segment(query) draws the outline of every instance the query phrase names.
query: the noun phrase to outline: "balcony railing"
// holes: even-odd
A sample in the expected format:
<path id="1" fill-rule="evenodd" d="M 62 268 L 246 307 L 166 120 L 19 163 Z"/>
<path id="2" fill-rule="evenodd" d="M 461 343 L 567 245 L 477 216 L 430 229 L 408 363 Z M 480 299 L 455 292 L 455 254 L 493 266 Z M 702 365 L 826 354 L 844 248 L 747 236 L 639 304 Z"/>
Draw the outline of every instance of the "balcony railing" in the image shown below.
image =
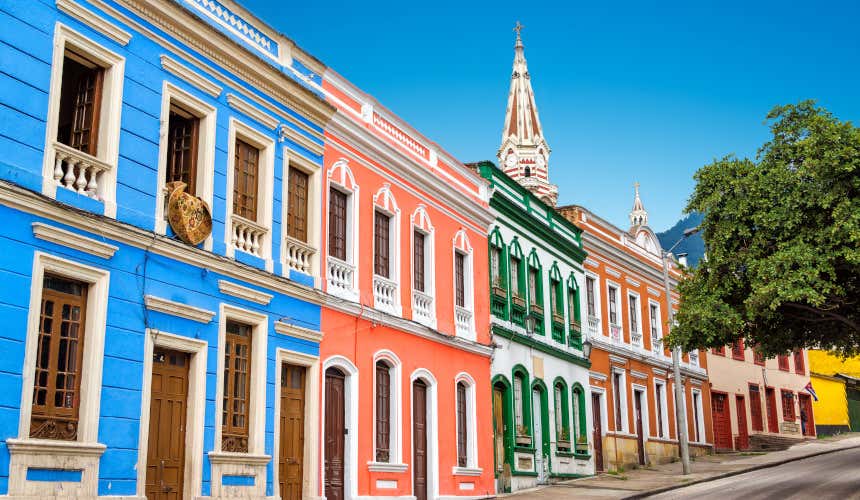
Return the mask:
<path id="1" fill-rule="evenodd" d="M 54 168 L 53 177 L 57 186 L 75 191 L 79 194 L 95 199 L 101 200 L 100 189 L 103 174 L 111 170 L 112 166 L 90 155 L 59 142 L 53 142 L 54 154 Z"/>
<path id="2" fill-rule="evenodd" d="M 328 292 L 341 295 L 350 294 L 354 293 L 354 281 L 355 267 L 348 263 L 334 257 L 330 256 L 327 259 L 327 274 Z"/>
<path id="3" fill-rule="evenodd" d="M 699 365 L 699 355 L 698 351 L 692 351 L 688 353 L 688 357 L 690 365 L 698 367 Z"/>
<path id="4" fill-rule="evenodd" d="M 291 237 L 287 236 L 285 241 L 286 249 L 286 263 L 289 268 L 307 274 L 312 274 L 312 261 L 313 257 L 316 253 L 316 249 L 306 243 Z"/>
<path id="5" fill-rule="evenodd" d="M 599 331 L 600 321 L 598 317 L 592 316 L 588 316 L 587 321 L 588 327 L 588 331 L 590 336 L 594 336 L 598 335 Z"/>
<path id="6" fill-rule="evenodd" d="M 610 324 L 610 337 L 613 342 L 622 342 L 622 328 L 618 325 Z"/>
<path id="7" fill-rule="evenodd" d="M 396 282 L 387 278 L 378 275 L 374 275 L 373 280 L 374 302 L 376 308 L 387 312 L 394 313 L 396 308 L 397 302 L 396 297 L 398 286 Z"/>
<path id="8" fill-rule="evenodd" d="M 641 346 L 642 336 L 640 332 L 637 330 L 631 330 L 631 343 L 634 345 L 642 347 Z"/>
<path id="9" fill-rule="evenodd" d="M 651 339 L 651 347 L 652 351 L 656 354 L 663 354 L 662 338 L 652 334 Z"/>
<path id="10" fill-rule="evenodd" d="M 455 306 L 455 324 L 457 336 L 470 337 L 472 336 L 472 312 L 460 306 Z"/>
<path id="11" fill-rule="evenodd" d="M 413 319 L 418 322 L 427 325 L 432 324 L 435 318 L 434 303 L 433 297 L 423 292 L 417 290 L 413 290 L 412 295 Z"/>
<path id="12" fill-rule="evenodd" d="M 231 243 L 236 250 L 242 251 L 261 258 L 264 258 L 264 245 L 268 229 L 254 222 L 235 214 L 231 215 L 232 223 L 232 236 Z"/>

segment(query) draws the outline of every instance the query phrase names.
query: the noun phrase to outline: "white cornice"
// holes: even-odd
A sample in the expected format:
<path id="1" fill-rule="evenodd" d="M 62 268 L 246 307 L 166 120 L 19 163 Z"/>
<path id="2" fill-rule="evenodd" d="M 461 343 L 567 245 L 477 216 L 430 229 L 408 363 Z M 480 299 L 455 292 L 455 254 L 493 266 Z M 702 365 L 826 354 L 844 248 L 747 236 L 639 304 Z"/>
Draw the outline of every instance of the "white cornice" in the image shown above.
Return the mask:
<path id="1" fill-rule="evenodd" d="M 639 260 L 617 248 L 612 246 L 591 234 L 586 229 L 583 233 L 584 248 L 592 258 L 624 268 L 625 272 L 636 274 L 641 278 L 648 280 L 645 284 L 660 288 L 663 281 L 662 271 L 654 267 L 646 265 Z M 674 289 L 677 285 L 677 280 L 670 276 L 670 283 Z"/>
<path id="2" fill-rule="evenodd" d="M 599 262 L 589 257 L 586 257 L 585 261 L 584 261 L 586 265 L 590 267 L 597 268 L 599 267 Z"/>
<path id="3" fill-rule="evenodd" d="M 652 367 L 652 371 L 655 375 L 663 377 L 667 377 L 667 371 L 662 369 L 659 369 L 655 367 Z"/>
<path id="4" fill-rule="evenodd" d="M 331 308 L 379 324 L 387 326 L 442 344 L 458 349 L 487 357 L 493 353 L 493 347 L 443 333 L 409 320 L 395 316 L 349 301 L 327 295 L 324 305 Z"/>
<path id="5" fill-rule="evenodd" d="M 183 65 L 167 55 L 162 55 L 160 57 L 162 68 L 184 81 L 208 94 L 213 97 L 218 97 L 222 91 L 221 87 L 188 67 Z"/>
<path id="6" fill-rule="evenodd" d="M 287 125 L 282 124 L 278 131 L 279 135 L 283 138 L 287 138 L 300 145 L 318 156 L 323 156 L 324 150 L 324 146 L 311 140 Z"/>
<path id="7" fill-rule="evenodd" d="M 589 336 L 595 348 L 608 352 L 612 356 L 622 356 L 626 358 L 648 363 L 649 365 L 656 366 L 665 370 L 669 370 L 673 367 L 671 360 L 661 355 L 659 357 L 649 352 L 643 351 L 638 351 L 626 346 L 622 346 L 614 344 L 605 339 L 600 336 Z M 696 379 L 706 380 L 708 376 L 706 371 L 700 367 L 692 367 L 688 365 L 682 365 L 681 370 L 682 374 Z"/>
<path id="8" fill-rule="evenodd" d="M 106 259 L 110 259 L 118 249 L 117 246 L 99 241 L 92 238 L 87 237 L 53 226 L 38 222 L 33 222 L 32 227 L 34 237 L 94 255 Z"/>
<path id="9" fill-rule="evenodd" d="M 589 376 L 594 379 L 600 381 L 606 381 L 607 379 L 607 375 L 598 372 L 590 371 Z"/>
<path id="10" fill-rule="evenodd" d="M 300 327 L 286 323 L 282 321 L 276 321 L 274 324 L 274 328 L 277 333 L 306 340 L 317 343 L 321 342 L 323 338 L 323 332 L 313 330 L 306 328 Z"/>
<path id="11" fill-rule="evenodd" d="M 196 267 L 206 268 L 222 275 L 312 303 L 321 304 L 324 296 L 319 290 L 301 285 L 293 281 L 180 242 L 103 216 L 73 210 L 59 203 L 9 182 L 0 180 L 0 204 L 8 206 L 19 211 L 50 219 L 64 225 L 143 250 L 147 249 L 155 254 Z"/>
<path id="12" fill-rule="evenodd" d="M 226 97 L 229 106 L 238 111 L 252 118 L 265 126 L 269 129 L 273 129 L 278 125 L 279 121 L 274 117 L 260 110 L 246 101 L 231 93 L 227 93 Z"/>
<path id="13" fill-rule="evenodd" d="M 647 379 L 648 377 L 646 373 L 643 373 L 639 371 L 634 370 L 630 369 L 630 374 L 632 378 L 641 379 Z"/>
<path id="14" fill-rule="evenodd" d="M 626 366 L 627 362 L 627 359 L 623 357 L 611 354 L 609 354 L 609 359 L 611 363 L 625 364 Z"/>
<path id="15" fill-rule="evenodd" d="M 370 472 L 379 472 L 396 473 L 400 473 L 405 472 L 408 468 L 408 464 L 381 463 L 383 462 L 368 462 L 367 467 Z"/>
<path id="16" fill-rule="evenodd" d="M 89 10 L 74 0 L 56 0 L 56 5 L 58 9 L 111 39 L 125 47 L 130 41 L 133 35 L 113 24 Z"/>
<path id="17" fill-rule="evenodd" d="M 146 308 L 149 310 L 183 318 L 203 323 L 209 323 L 215 315 L 215 312 L 177 302 L 151 295 L 146 295 L 144 298 Z"/>
<path id="18" fill-rule="evenodd" d="M 263 305 L 267 305 L 271 302 L 273 295 L 247 287 L 238 284 L 227 280 L 219 280 L 218 283 L 219 289 L 222 293 L 250 301 Z"/>

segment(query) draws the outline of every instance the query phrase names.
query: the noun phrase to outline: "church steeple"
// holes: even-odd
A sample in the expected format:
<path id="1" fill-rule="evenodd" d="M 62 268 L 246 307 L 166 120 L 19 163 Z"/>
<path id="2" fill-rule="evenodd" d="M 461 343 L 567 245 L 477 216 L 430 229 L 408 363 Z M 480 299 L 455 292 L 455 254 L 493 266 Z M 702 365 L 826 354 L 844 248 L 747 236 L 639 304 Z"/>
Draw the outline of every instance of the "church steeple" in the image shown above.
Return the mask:
<path id="1" fill-rule="evenodd" d="M 557 203 L 558 187 L 548 182 L 548 164 L 550 149 L 544 138 L 524 53 L 524 47 L 521 36 L 522 26 L 518 21 L 514 29 L 516 33 L 515 53 L 506 113 L 500 148 L 497 153 L 497 157 L 505 173 L 535 194 L 549 205 L 553 206 Z"/>
<path id="2" fill-rule="evenodd" d="M 648 226 L 648 214 L 640 198 L 639 191 L 639 184 L 637 181 L 634 185 L 634 190 L 635 194 L 633 208 L 629 215 L 632 229 L 634 229 L 640 226 Z"/>

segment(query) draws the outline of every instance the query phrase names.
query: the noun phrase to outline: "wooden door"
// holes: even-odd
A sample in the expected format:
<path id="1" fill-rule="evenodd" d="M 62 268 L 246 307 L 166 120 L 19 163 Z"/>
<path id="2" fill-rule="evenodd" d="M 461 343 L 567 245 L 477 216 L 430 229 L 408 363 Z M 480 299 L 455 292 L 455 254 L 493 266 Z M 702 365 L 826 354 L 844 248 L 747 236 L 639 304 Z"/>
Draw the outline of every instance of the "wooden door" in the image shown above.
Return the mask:
<path id="1" fill-rule="evenodd" d="M 764 430 L 762 416 L 762 405 L 759 387 L 756 385 L 750 385 L 749 389 L 750 397 L 750 405 L 751 423 L 752 431 L 762 432 Z"/>
<path id="2" fill-rule="evenodd" d="M 151 395 L 147 463 L 145 490 L 148 500 L 178 500 L 183 498 L 184 468 L 186 443 L 185 437 L 187 406 L 189 355 L 185 353 L 157 348 L 153 354 Z"/>
<path id="3" fill-rule="evenodd" d="M 714 432 L 715 448 L 719 450 L 733 450 L 729 402 L 726 393 L 712 392 L 712 412 Z"/>
<path id="4" fill-rule="evenodd" d="M 592 394 L 593 427 L 593 434 L 592 438 L 594 449 L 595 465 L 596 471 L 603 471 L 604 467 L 602 447 L 602 424 L 601 415 L 600 396 L 597 394 Z"/>
<path id="5" fill-rule="evenodd" d="M 413 495 L 417 500 L 425 500 L 428 498 L 427 485 L 427 385 L 421 380 L 416 380 L 413 384 L 413 486 L 414 490 Z"/>
<path id="6" fill-rule="evenodd" d="M 640 465 L 645 465 L 645 454 L 644 443 L 642 407 L 642 391 L 635 391 L 634 395 L 636 427 L 638 451 L 638 459 Z"/>
<path id="7" fill-rule="evenodd" d="M 496 471 L 500 474 L 504 469 L 505 454 L 504 441 L 504 410 L 503 405 L 504 397 L 503 389 L 494 386 L 493 391 L 493 424 L 495 452 L 495 459 Z"/>
<path id="8" fill-rule="evenodd" d="M 306 367 L 285 364 L 281 365 L 280 420 L 279 475 L 280 496 L 282 500 L 300 500 L 302 496 L 304 445 L 305 384 L 306 374 Z"/>
<path id="9" fill-rule="evenodd" d="M 799 394 L 799 405 L 801 413 L 800 417 L 802 426 L 803 435 L 808 436 L 815 436 L 815 432 L 813 410 L 812 402 L 810 396 L 806 394 Z"/>
<path id="10" fill-rule="evenodd" d="M 345 435 L 347 431 L 345 424 L 345 376 L 343 372 L 333 367 L 326 370 L 325 377 L 325 432 L 324 451 L 325 455 L 324 474 L 324 487 L 327 500 L 343 500 L 345 496 L 345 465 Z"/>
<path id="11" fill-rule="evenodd" d="M 773 388 L 766 388 L 766 411 L 767 415 L 768 431 L 772 433 L 777 433 L 779 432 L 777 415 L 775 391 Z"/>
<path id="12" fill-rule="evenodd" d="M 738 431 L 738 436 L 736 446 L 737 450 L 745 450 L 749 448 L 749 432 L 747 424 L 745 398 L 741 395 L 736 395 L 736 408 Z"/>

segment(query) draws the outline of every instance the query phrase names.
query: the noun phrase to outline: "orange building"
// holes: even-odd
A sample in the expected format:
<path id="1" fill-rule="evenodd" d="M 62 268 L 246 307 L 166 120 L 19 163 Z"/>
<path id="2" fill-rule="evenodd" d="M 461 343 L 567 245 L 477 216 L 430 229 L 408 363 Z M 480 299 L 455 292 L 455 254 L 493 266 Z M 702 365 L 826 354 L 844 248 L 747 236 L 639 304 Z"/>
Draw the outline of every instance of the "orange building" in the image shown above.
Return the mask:
<path id="1" fill-rule="evenodd" d="M 625 231 L 611 224 L 583 207 L 574 205 L 558 208 L 563 215 L 583 230 L 584 248 L 588 255 L 585 261 L 587 335 L 592 344 L 590 384 L 596 466 L 598 470 L 666 462 L 678 456 L 671 354 L 661 343 L 669 321 L 667 299 L 662 275 L 661 246 L 653 231 L 647 226 L 647 214 L 640 199 L 637 185 L 630 230 Z M 691 456 L 712 451 L 711 403 L 705 355 L 698 352 L 683 354 L 681 369 L 684 382 L 684 407 L 686 411 Z M 673 309 L 677 309 L 678 297 L 673 290 L 681 273 L 673 263 L 670 269 Z"/>
<path id="2" fill-rule="evenodd" d="M 338 109 L 326 130 L 322 190 L 319 199 L 324 244 L 319 258 L 324 270 L 323 290 L 329 294 L 322 309 L 321 330 L 326 334 L 320 349 L 323 375 L 320 448 L 323 456 L 319 493 L 329 499 L 390 497 L 437 498 L 481 497 L 494 493 L 492 434 L 490 408 L 490 345 L 485 285 L 488 281 L 487 228 L 492 221 L 485 181 L 335 73 L 328 71 L 322 82 L 327 99 Z"/>

